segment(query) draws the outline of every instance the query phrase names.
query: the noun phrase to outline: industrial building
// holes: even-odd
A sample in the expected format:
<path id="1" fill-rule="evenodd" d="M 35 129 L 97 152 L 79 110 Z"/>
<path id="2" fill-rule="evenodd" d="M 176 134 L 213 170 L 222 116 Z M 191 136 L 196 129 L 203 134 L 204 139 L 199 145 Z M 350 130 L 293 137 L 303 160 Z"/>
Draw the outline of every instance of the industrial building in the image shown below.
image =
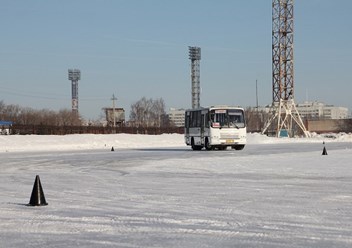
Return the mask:
<path id="1" fill-rule="evenodd" d="M 123 126 L 125 123 L 125 110 L 122 108 L 106 108 L 102 109 L 104 110 L 106 118 L 107 124 L 108 126 L 117 127 Z"/>

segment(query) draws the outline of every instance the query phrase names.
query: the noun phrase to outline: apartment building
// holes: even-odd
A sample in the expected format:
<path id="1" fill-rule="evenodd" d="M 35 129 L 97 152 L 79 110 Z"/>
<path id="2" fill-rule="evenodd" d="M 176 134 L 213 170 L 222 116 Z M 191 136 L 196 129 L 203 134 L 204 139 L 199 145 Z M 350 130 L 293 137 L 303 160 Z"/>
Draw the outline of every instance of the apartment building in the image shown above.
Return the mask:
<path id="1" fill-rule="evenodd" d="M 183 109 L 170 108 L 168 115 L 170 122 L 171 122 L 177 127 L 183 127 L 185 122 L 185 110 Z"/>

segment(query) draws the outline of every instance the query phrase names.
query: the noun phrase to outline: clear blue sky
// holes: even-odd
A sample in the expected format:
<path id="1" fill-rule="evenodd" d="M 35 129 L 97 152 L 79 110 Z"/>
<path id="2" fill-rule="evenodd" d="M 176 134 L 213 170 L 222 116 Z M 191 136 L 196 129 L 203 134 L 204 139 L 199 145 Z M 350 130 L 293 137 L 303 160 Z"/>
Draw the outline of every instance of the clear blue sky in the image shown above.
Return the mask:
<path id="1" fill-rule="evenodd" d="M 271 52 L 271 0 L 72 0 L 1 0 L 0 17 L 0 99 L 7 104 L 16 104 L 33 108 L 59 110 L 63 108 L 71 109 L 71 84 L 66 73 L 69 68 L 80 68 L 82 75 L 79 84 L 79 111 L 86 119 L 97 119 L 102 113 L 101 108 L 112 106 L 111 98 L 113 93 L 118 97 L 117 105 L 129 111 L 131 104 L 144 96 L 148 98 L 164 98 L 167 107 L 189 108 L 191 104 L 190 62 L 188 58 L 188 46 L 200 46 L 203 52 L 200 65 L 201 81 L 201 105 L 228 104 L 245 106 L 255 106 L 255 81 L 258 80 L 259 104 L 266 105 L 272 103 Z M 352 58 L 352 0 L 295 0 L 295 10 L 294 56 L 295 60 L 295 101 L 318 100 L 330 104 L 347 107 L 352 111 L 352 88 L 351 84 Z"/>

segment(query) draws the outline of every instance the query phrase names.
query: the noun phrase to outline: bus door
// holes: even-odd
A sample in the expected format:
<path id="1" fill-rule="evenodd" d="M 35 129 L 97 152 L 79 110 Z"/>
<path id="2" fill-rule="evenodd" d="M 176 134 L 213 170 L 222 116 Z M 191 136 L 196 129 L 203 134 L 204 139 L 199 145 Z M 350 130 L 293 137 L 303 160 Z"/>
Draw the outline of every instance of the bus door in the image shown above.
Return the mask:
<path id="1" fill-rule="evenodd" d="M 204 135 L 205 121 L 205 115 L 202 111 L 201 116 L 201 133 L 200 131 L 201 135 L 201 141 L 203 144 L 204 139 Z"/>
<path id="2" fill-rule="evenodd" d="M 185 130 L 186 128 L 185 133 L 188 138 L 189 134 L 190 120 L 190 112 L 187 111 L 185 114 L 186 115 L 185 124 Z"/>

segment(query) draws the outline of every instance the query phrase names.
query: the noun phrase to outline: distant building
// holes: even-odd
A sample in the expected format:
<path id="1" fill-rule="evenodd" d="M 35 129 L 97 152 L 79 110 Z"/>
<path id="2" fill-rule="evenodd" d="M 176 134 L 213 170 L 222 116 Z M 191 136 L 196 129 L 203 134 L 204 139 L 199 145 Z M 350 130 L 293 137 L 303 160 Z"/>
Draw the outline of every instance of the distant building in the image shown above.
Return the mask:
<path id="1" fill-rule="evenodd" d="M 301 118 L 308 119 L 347 119 L 349 116 L 348 108 L 344 107 L 338 107 L 331 105 L 327 105 L 321 102 L 316 101 L 312 102 L 306 102 L 300 103 L 296 105 L 296 107 L 301 117 Z M 257 111 L 261 111 L 265 113 L 269 113 L 271 109 L 269 105 L 264 107 L 259 107 Z"/>
<path id="2" fill-rule="evenodd" d="M 302 118 L 313 119 L 347 119 L 348 117 L 348 108 L 342 107 L 336 107 L 332 105 L 327 105 L 321 102 L 314 101 L 316 102 L 305 102 L 297 105 L 296 107 Z"/>
<path id="3" fill-rule="evenodd" d="M 170 108 L 168 115 L 170 122 L 172 123 L 177 127 L 183 127 L 185 122 L 185 111 L 184 109 L 180 109 Z"/>
<path id="4" fill-rule="evenodd" d="M 110 108 L 104 108 L 107 124 L 109 126 L 115 126 L 113 125 L 114 121 L 114 115 L 115 117 L 115 125 L 118 126 L 123 126 L 125 123 L 125 110 L 122 108 L 114 108 L 116 109 Z"/>
<path id="5" fill-rule="evenodd" d="M 0 135 L 6 135 L 10 134 L 10 129 L 13 123 L 14 122 L 8 121 L 0 121 Z"/>

